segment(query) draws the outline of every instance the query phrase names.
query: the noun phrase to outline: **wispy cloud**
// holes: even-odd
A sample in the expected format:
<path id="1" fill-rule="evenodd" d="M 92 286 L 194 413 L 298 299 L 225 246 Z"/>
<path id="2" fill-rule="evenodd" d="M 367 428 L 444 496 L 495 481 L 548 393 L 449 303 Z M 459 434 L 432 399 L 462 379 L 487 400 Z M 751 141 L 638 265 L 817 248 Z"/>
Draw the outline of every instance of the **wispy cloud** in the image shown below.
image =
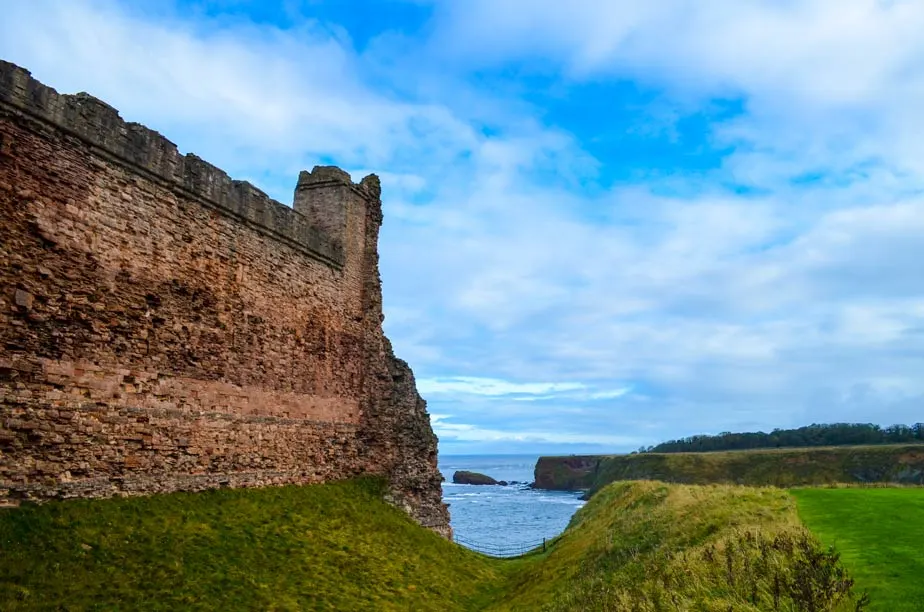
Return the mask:
<path id="1" fill-rule="evenodd" d="M 447 395 L 455 397 L 474 396 L 484 396 L 516 401 L 573 400 L 591 400 L 614 399 L 626 394 L 631 390 L 626 387 L 614 389 L 595 390 L 585 383 L 577 382 L 513 382 L 500 379 L 460 376 L 449 377 L 427 378 L 417 380 L 418 391 L 425 397 L 437 397 Z"/>
<path id="2" fill-rule="evenodd" d="M 433 425 L 434 430 L 443 442 L 448 444 L 469 442 L 507 444 L 515 446 L 532 445 L 544 445 L 548 446 L 563 445 L 595 445 L 616 447 L 637 446 L 641 439 L 630 436 L 623 436 L 604 433 L 573 433 L 549 431 L 507 430 L 491 429 L 467 423 L 459 423 L 449 422 L 452 417 L 439 418 Z"/>
<path id="3" fill-rule="evenodd" d="M 580 383 L 516 383 L 498 379 L 458 376 L 441 378 L 423 379 L 417 381 L 418 390 L 424 395 L 446 393 L 457 393 L 492 396 L 499 396 L 519 394 L 536 395 L 546 394 L 550 392 L 561 392 L 584 389 L 584 385 Z"/>

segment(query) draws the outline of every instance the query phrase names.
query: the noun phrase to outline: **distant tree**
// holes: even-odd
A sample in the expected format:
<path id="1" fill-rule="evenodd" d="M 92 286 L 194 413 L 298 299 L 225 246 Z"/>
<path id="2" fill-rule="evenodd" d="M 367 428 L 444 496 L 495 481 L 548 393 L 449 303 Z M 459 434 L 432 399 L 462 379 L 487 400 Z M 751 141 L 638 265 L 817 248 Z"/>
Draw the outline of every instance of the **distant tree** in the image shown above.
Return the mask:
<path id="1" fill-rule="evenodd" d="M 924 442 L 924 422 L 910 426 L 898 424 L 883 428 L 875 424 L 844 423 L 822 424 L 814 424 L 794 429 L 774 429 L 771 433 L 757 432 L 736 433 L 724 432 L 717 435 L 696 435 L 676 440 L 670 440 L 651 447 L 641 447 L 638 452 L 657 452 L 661 453 L 682 452 L 701 452 L 766 448 L 783 448 L 852 445 L 871 445 Z"/>

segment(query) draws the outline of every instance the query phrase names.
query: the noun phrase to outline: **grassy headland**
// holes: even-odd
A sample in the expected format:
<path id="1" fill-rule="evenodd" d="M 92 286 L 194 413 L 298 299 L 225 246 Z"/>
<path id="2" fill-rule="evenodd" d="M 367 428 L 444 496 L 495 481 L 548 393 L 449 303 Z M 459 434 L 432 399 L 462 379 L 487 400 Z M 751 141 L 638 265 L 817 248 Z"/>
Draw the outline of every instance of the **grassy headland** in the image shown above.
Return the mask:
<path id="1" fill-rule="evenodd" d="M 835 546 L 842 554 L 844 563 L 856 580 L 858 586 L 871 594 L 873 605 L 870 609 L 886 612 L 918 611 L 924 608 L 924 557 L 921 553 L 921 547 L 924 542 L 924 488 L 819 488 L 815 489 L 797 489 L 792 492 L 797 499 L 799 515 L 805 524 L 827 545 Z"/>
<path id="2" fill-rule="evenodd" d="M 626 455 L 569 457 L 541 457 L 536 467 L 535 483 L 541 488 L 588 489 L 593 492 L 612 482 L 628 480 L 656 480 L 675 483 L 696 484 L 724 483 L 757 486 L 771 485 L 781 487 L 843 483 L 891 482 L 909 484 L 924 484 L 924 445 L 854 446 L 694 453 L 646 453 Z"/>

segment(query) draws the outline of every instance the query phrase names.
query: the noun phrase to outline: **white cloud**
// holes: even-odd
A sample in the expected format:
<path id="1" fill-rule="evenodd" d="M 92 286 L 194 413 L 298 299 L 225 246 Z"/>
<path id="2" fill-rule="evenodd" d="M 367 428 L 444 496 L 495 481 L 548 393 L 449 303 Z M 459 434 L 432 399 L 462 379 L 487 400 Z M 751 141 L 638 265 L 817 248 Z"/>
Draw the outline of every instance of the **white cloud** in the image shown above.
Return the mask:
<path id="1" fill-rule="evenodd" d="M 447 423 L 441 420 L 433 425 L 435 432 L 442 442 L 460 442 L 529 443 L 550 445 L 573 444 L 581 444 L 604 445 L 616 448 L 629 446 L 633 447 L 641 443 L 639 438 L 628 436 L 612 435 L 604 433 L 572 433 L 560 431 L 539 431 L 535 430 L 517 431 L 510 431 L 486 428 L 466 423 Z"/>
<path id="2" fill-rule="evenodd" d="M 443 29 L 439 41 L 469 61 L 488 63 L 540 56 L 571 69 L 574 75 L 627 71 L 641 79 L 660 78 L 672 86 L 689 87 L 704 85 L 795 96 L 794 105 L 814 101 L 849 104 L 890 95 L 882 88 L 896 77 L 918 77 L 916 60 L 924 50 L 918 32 L 924 24 L 924 7 L 912 0 L 856 0 L 846 5 L 836 0 L 806 0 L 799 2 L 754 2 L 675 0 L 655 0 L 643 4 L 609 3 L 592 0 L 576 0 L 568 4 L 547 0 L 473 0 L 463 5 L 449 1 L 436 3 L 443 12 Z"/>
<path id="3" fill-rule="evenodd" d="M 924 101 L 924 42 L 918 34 L 924 25 L 924 5 L 914 0 L 804 0 L 797 2 L 761 2 L 658 0 L 637 4 L 576 0 L 567 4 L 550 0 L 475 0 L 467 3 L 437 2 L 442 26 L 431 50 L 464 66 L 496 66 L 519 60 L 543 73 L 558 68 L 575 81 L 627 77 L 645 85 L 665 88 L 678 107 L 689 112 L 707 103 L 711 97 L 743 98 L 747 114 L 715 130 L 718 141 L 740 147 L 728 160 L 725 168 L 738 180 L 766 187 L 811 170 L 855 172 L 870 161 L 885 164 L 887 171 L 918 173 L 924 168 L 924 145 L 915 135 L 924 129 L 924 118 L 918 111 Z"/>
<path id="4" fill-rule="evenodd" d="M 584 385 L 580 383 L 516 383 L 497 379 L 461 376 L 431 379 L 421 379 L 416 382 L 419 390 L 422 395 L 445 393 L 462 393 L 478 395 L 496 396 L 516 394 L 523 394 L 538 395 L 553 392 L 569 391 L 583 389 Z"/>
<path id="5" fill-rule="evenodd" d="M 624 396 L 632 390 L 629 386 L 625 388 L 617 389 L 606 391 L 595 392 L 590 394 L 589 399 L 593 400 L 614 399 Z"/>
<path id="6" fill-rule="evenodd" d="M 455 399 L 461 399 L 467 396 L 476 396 L 522 402 L 536 402 L 552 400 L 578 402 L 615 399 L 625 396 L 631 391 L 630 387 L 607 389 L 596 388 L 580 382 L 539 382 L 519 383 L 500 379 L 466 376 L 455 376 L 451 377 L 423 378 L 417 380 L 417 386 L 420 393 L 426 398 L 445 399 L 441 396 L 449 396 Z"/>

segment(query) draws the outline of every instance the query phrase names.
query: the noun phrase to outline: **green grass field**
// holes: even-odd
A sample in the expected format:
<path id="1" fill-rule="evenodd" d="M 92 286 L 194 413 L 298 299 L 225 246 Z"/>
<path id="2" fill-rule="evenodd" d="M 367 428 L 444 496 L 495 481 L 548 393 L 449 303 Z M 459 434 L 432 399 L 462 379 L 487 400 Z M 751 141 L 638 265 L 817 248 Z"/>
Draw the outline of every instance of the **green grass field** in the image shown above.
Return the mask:
<path id="1" fill-rule="evenodd" d="M 471 610 L 481 608 L 483 599 L 492 597 L 491 588 L 500 584 L 507 566 L 468 551 L 413 523 L 405 514 L 382 501 L 383 484 L 373 479 L 314 486 L 227 490 L 99 500 L 73 500 L 0 511 L 0 610 L 221 610 L 226 612 L 240 610 Z"/>
<path id="2" fill-rule="evenodd" d="M 0 610 L 343 610 L 347 611 L 432 610 L 545 612 L 631 610 L 639 612 L 801 610 L 826 612 L 854 610 L 842 568 L 799 522 L 795 498 L 783 489 L 718 485 L 694 486 L 642 481 L 616 483 L 601 490 L 575 516 L 565 534 L 542 552 L 514 560 L 491 559 L 466 550 L 413 523 L 407 515 L 383 501 L 384 484 L 380 480 L 364 479 L 313 486 L 211 491 L 100 500 L 72 500 L 0 511 Z"/>
<path id="3" fill-rule="evenodd" d="M 854 577 L 858 588 L 870 593 L 872 600 L 871 610 L 886 612 L 924 611 L 924 488 L 804 488 L 791 491 L 797 500 L 799 515 L 805 525 L 827 545 L 833 545 L 842 555 L 842 561 Z"/>
<path id="4" fill-rule="evenodd" d="M 639 481 L 614 483 L 601 490 L 576 514 L 564 536 L 547 554 L 539 556 L 515 572 L 490 610 L 506 610 L 552 612 L 629 610 L 643 612 L 670 612 L 679 610 L 725 612 L 785 610 L 854 611 L 856 598 L 846 591 L 846 575 L 798 520 L 794 498 L 783 489 L 742 487 L 722 485 L 692 486 Z"/>

